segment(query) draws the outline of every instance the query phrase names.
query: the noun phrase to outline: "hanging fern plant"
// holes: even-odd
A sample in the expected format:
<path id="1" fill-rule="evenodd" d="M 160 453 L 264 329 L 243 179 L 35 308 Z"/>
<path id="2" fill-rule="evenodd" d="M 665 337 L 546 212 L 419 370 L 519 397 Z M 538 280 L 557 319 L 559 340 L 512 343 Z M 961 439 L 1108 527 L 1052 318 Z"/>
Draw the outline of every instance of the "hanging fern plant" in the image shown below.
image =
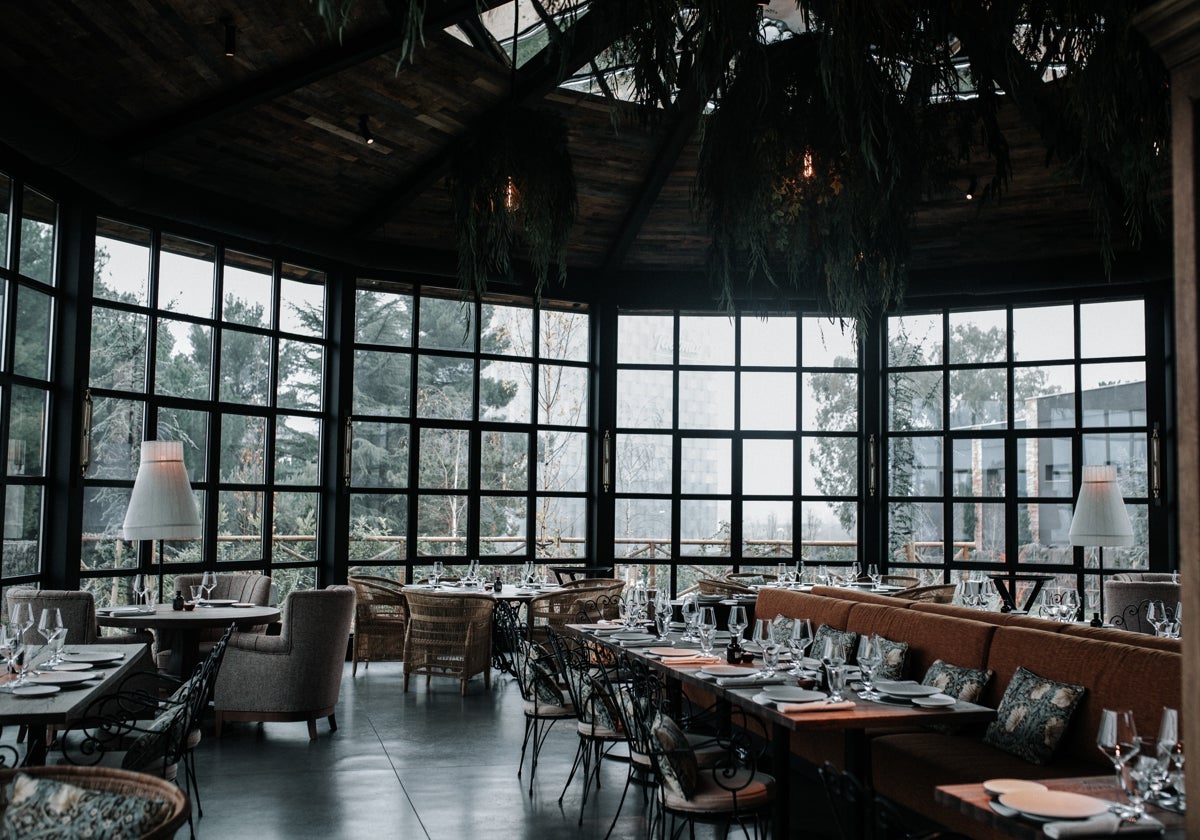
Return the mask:
<path id="1" fill-rule="evenodd" d="M 459 284 L 466 293 L 482 294 L 490 278 L 511 276 L 513 249 L 520 243 L 525 245 L 538 296 L 549 277 L 551 264 L 557 265 L 557 281 L 565 281 L 567 242 L 577 214 L 578 202 L 565 120 L 555 112 L 517 107 L 507 108 L 497 125 L 483 126 L 462 144 L 455 156 L 449 181 L 456 230 Z"/>

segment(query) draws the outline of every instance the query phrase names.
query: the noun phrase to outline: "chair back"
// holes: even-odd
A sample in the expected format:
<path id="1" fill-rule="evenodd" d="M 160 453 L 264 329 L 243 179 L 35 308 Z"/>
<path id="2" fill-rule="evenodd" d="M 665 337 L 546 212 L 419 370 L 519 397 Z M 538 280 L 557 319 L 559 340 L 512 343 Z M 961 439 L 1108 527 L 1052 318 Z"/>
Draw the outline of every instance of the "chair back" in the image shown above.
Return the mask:
<path id="1" fill-rule="evenodd" d="M 880 582 L 886 585 L 899 585 L 907 588 L 918 586 L 920 582 L 919 578 L 911 575 L 889 574 L 881 575 Z"/>
<path id="2" fill-rule="evenodd" d="M 29 644 L 43 644 L 45 640 L 38 631 L 36 623 L 40 618 L 41 610 L 45 608 L 55 608 L 60 609 L 64 626 L 68 627 L 64 644 L 88 644 L 95 641 L 98 636 L 94 597 L 91 592 L 75 590 L 39 590 L 14 586 L 6 591 L 8 615 L 12 616 L 14 607 L 19 604 L 32 606 L 35 624 L 25 633 L 23 641 Z"/>
<path id="3" fill-rule="evenodd" d="M 188 799 L 182 790 L 175 784 L 147 774 L 105 767 L 53 766 L 35 766 L 0 770 L 0 784 L 8 786 L 19 772 L 35 779 L 65 783 L 84 789 L 160 801 L 162 806 L 155 820 L 136 836 L 126 835 L 133 840 L 163 840 L 174 837 L 178 829 L 187 821 L 190 808 Z M 72 824 L 73 834 L 78 837 L 85 833 L 87 826 Z"/>
<path id="4" fill-rule="evenodd" d="M 591 578 L 596 578 L 612 574 L 612 566 L 549 566 L 548 570 L 554 574 L 559 583 L 564 585 L 569 582 Z"/>
<path id="5" fill-rule="evenodd" d="M 1114 577 L 1103 582 L 1105 617 L 1113 625 L 1137 632 L 1154 633 L 1153 627 L 1146 617 L 1146 605 L 1153 600 L 1161 601 L 1173 611 L 1181 598 L 1181 585 L 1171 581 L 1168 574 L 1168 581 L 1132 580 L 1119 580 Z"/>
<path id="6" fill-rule="evenodd" d="M 893 597 L 906 600 L 947 604 L 952 603 L 957 584 L 936 584 L 925 586 L 915 586 L 896 592 Z"/>
<path id="7" fill-rule="evenodd" d="M 218 573 L 216 587 L 206 596 L 215 599 L 232 599 L 238 602 L 254 604 L 258 606 L 268 606 L 270 597 L 271 579 L 267 576 L 257 573 Z M 189 573 L 175 576 L 175 589 L 181 592 L 185 598 L 190 598 L 190 586 L 201 584 L 202 574 Z"/>
<path id="8" fill-rule="evenodd" d="M 725 579 L 701 578 L 697 583 L 698 588 L 701 595 L 719 595 L 725 597 L 731 597 L 735 595 L 752 593 L 753 591 L 749 586 L 737 581 Z"/>
<path id="9" fill-rule="evenodd" d="M 409 614 L 404 653 L 405 673 L 456 675 L 463 679 L 488 670 L 491 655 L 493 611 L 496 603 L 490 596 L 481 593 L 443 594 L 406 590 Z"/>
<path id="10" fill-rule="evenodd" d="M 603 588 L 587 589 L 573 588 L 540 594 L 531 598 L 527 605 L 527 638 L 534 643 L 547 641 L 549 629 L 560 629 L 567 624 L 578 622 L 579 602 L 598 596 L 603 592 Z"/>
<path id="11" fill-rule="evenodd" d="M 624 581 L 614 578 L 578 578 L 578 579 L 566 581 L 561 584 L 562 589 L 575 589 L 582 588 L 587 589 L 594 588 L 609 587 L 616 585 L 619 589 L 623 589 Z"/>

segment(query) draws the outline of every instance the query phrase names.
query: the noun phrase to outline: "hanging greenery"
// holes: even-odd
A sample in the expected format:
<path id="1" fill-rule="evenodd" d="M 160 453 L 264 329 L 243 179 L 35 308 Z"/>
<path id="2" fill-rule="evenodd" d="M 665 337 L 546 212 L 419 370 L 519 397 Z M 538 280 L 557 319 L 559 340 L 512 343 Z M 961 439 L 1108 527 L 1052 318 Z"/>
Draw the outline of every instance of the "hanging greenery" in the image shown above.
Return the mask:
<path id="1" fill-rule="evenodd" d="M 457 242 L 459 283 L 464 292 L 482 294 L 490 278 L 511 276 L 513 248 L 521 241 L 525 245 L 538 296 L 548 279 L 551 264 L 557 264 L 557 281 L 564 282 L 566 271 L 566 248 L 578 205 L 565 121 L 554 112 L 516 107 L 506 109 L 498 124 L 482 127 L 463 143 L 455 156 L 450 179 Z"/>

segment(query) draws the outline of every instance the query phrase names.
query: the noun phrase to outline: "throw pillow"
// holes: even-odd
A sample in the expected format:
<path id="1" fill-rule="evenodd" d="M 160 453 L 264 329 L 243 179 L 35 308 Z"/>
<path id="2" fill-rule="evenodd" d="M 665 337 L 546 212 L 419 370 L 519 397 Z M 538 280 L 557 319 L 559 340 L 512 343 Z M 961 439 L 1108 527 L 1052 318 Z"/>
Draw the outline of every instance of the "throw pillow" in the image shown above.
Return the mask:
<path id="1" fill-rule="evenodd" d="M 777 614 L 777 616 L 771 621 L 776 642 L 781 644 L 786 643 L 791 636 L 796 619 L 783 616 L 782 614 Z"/>
<path id="2" fill-rule="evenodd" d="M 890 680 L 898 680 L 902 679 L 906 657 L 909 646 L 907 642 L 896 642 L 880 636 L 876 636 L 882 655 L 880 664 L 875 673 L 875 679 Z"/>
<path id="3" fill-rule="evenodd" d="M 1008 752 L 1034 764 L 1046 764 L 1053 755 L 1086 689 L 1082 686 L 1066 684 L 1042 677 L 1019 666 L 1005 691 L 995 720 L 988 727 L 984 739 L 986 743 Z"/>
<path id="4" fill-rule="evenodd" d="M 152 772 L 157 768 L 150 768 L 150 764 L 159 763 L 157 770 L 161 770 L 162 763 L 169 752 L 178 746 L 179 730 L 183 726 L 185 705 L 179 704 L 170 707 L 141 730 L 141 734 L 130 744 L 122 760 L 121 765 L 123 769 L 139 771 L 149 767 Z"/>
<path id="5" fill-rule="evenodd" d="M 941 692 L 966 702 L 977 703 L 982 696 L 983 692 L 993 675 L 992 670 L 982 670 L 953 665 L 938 659 L 930 667 L 922 681 L 923 685 L 935 687 Z"/>
<path id="6" fill-rule="evenodd" d="M 818 659 L 822 659 L 826 639 L 832 639 L 835 644 L 840 644 L 842 649 L 846 664 L 852 664 L 856 653 L 858 638 L 858 633 L 853 631 L 841 631 L 823 624 L 814 632 L 814 639 L 810 651 L 811 656 Z"/>
<path id="7" fill-rule="evenodd" d="M 92 840 L 117 840 L 144 835 L 161 820 L 168 805 L 162 800 L 87 789 L 52 779 L 32 777 L 19 772 L 13 780 L 9 802 L 0 821 L 0 837 L 86 837 Z"/>
<path id="8" fill-rule="evenodd" d="M 655 759 L 664 784 L 670 792 L 689 801 L 696 791 L 699 770 L 695 753 L 685 734 L 671 718 L 662 715 L 655 733 L 659 743 L 660 751 L 655 753 Z"/>
<path id="9" fill-rule="evenodd" d="M 562 691 L 557 682 L 557 672 L 552 657 L 540 650 L 537 646 L 527 642 L 521 642 L 525 645 L 523 679 L 530 700 L 536 699 L 540 705 L 562 707 L 565 703 L 565 699 Z"/>

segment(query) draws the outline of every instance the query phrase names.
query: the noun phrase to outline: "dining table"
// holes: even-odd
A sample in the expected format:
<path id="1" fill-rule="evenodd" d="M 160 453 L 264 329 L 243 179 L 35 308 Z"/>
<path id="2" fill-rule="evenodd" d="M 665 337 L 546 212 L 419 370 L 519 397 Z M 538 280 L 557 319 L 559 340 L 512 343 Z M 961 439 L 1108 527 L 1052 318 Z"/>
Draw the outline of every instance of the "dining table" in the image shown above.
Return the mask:
<path id="1" fill-rule="evenodd" d="M 650 653 L 651 646 L 624 646 L 607 635 L 597 635 L 593 626 L 567 625 L 568 631 L 606 646 L 615 652 L 622 651 L 645 660 L 649 666 L 665 678 L 669 701 L 676 707 L 672 711 L 676 713 L 683 686 L 689 685 L 714 693 L 719 709 L 737 708 L 743 714 L 761 721 L 769 743 L 771 775 L 775 777 L 778 791 L 789 792 L 791 784 L 791 733 L 798 731 L 835 730 L 843 733 L 845 744 L 842 769 L 863 778 L 869 778 L 869 731 L 882 728 L 949 724 L 958 725 L 990 721 L 995 717 L 995 709 L 962 701 L 947 706 L 928 708 L 867 700 L 848 688 L 843 696 L 853 704 L 829 704 L 803 710 L 785 712 L 758 700 L 762 686 L 727 686 L 702 673 L 703 664 L 693 660 L 681 665 Z M 790 800 L 786 794 L 775 797 L 772 837 L 790 837 Z M 678 633 L 672 632 L 662 644 L 677 648 L 692 645 L 683 641 Z M 746 677 L 759 673 L 759 668 L 753 664 L 742 664 Z M 714 654 L 711 664 L 720 664 L 724 660 Z M 784 677 L 789 684 L 796 685 L 797 677 Z"/>
<path id="2" fill-rule="evenodd" d="M 1043 828 L 1045 820 L 1026 818 L 1014 814 L 986 790 L 984 782 L 938 786 L 935 790 L 935 799 L 938 803 L 954 809 L 1016 840 L 1044 840 L 1047 836 Z M 1124 798 L 1117 787 L 1115 773 L 1099 776 L 1077 777 L 1036 780 L 1051 791 L 1062 791 L 1114 802 L 1121 802 Z M 1151 803 L 1146 805 L 1146 815 L 1162 823 L 1163 829 L 1162 837 L 1172 840 L 1182 840 L 1186 837 L 1185 817 L 1177 811 Z"/>
<path id="3" fill-rule="evenodd" d="M 221 604 L 198 604 L 191 610 L 176 610 L 169 604 L 156 605 L 153 611 L 131 608 L 97 609 L 97 621 L 101 627 L 112 627 L 155 630 L 160 650 L 169 647 L 171 654 L 167 670 L 183 679 L 191 675 L 200 659 L 201 634 L 203 630 L 227 628 L 232 624 L 243 630 L 280 621 L 281 613 L 278 607 L 249 605 Z"/>
<path id="4" fill-rule="evenodd" d="M 35 655 L 29 666 L 35 680 L 31 685 L 41 685 L 35 678 L 43 674 L 78 675 L 84 678 L 78 683 L 56 685 L 59 691 L 41 696 L 35 694 L 15 693 L 5 688 L 13 679 L 9 675 L 0 686 L 0 725 L 26 726 L 26 754 L 22 764 L 29 766 L 45 765 L 47 742 L 46 733 L 49 726 L 64 726 L 79 718 L 93 700 L 120 685 L 129 675 L 142 670 L 152 671 L 154 667 L 149 646 L 143 643 L 129 644 L 110 644 L 102 642 L 86 645 L 73 644 L 63 647 L 64 656 L 80 660 L 100 659 L 111 654 L 109 661 L 91 663 L 92 668 L 82 671 L 55 671 L 42 668 L 50 656 L 50 651 L 44 648 Z"/>

